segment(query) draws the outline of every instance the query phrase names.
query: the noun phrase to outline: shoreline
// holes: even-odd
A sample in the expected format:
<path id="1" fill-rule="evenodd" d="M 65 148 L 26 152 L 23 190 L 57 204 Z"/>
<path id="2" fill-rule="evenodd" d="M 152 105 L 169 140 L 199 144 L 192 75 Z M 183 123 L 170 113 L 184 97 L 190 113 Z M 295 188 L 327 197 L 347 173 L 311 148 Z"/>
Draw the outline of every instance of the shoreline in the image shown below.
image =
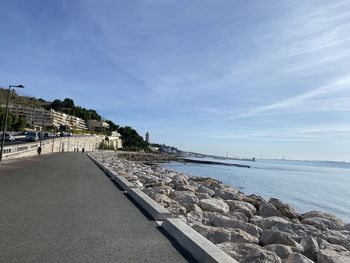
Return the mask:
<path id="1" fill-rule="evenodd" d="M 115 153 L 99 152 L 93 153 L 93 157 L 100 161 L 135 185 L 154 200 L 170 211 L 175 216 L 181 219 L 232 257 L 240 262 L 350 262 L 350 224 L 346 224 L 340 219 L 334 215 L 317 211 L 311 211 L 301 215 L 289 205 L 271 197 L 268 201 L 256 195 L 246 195 L 233 187 L 225 185 L 215 179 L 191 176 L 178 172 L 165 169 L 156 164 L 150 165 L 144 164 L 142 160 L 145 156 L 148 164 L 155 155 L 131 153 L 136 161 L 124 159 L 123 154 Z M 264 261 L 249 261 L 249 255 L 254 255 Z M 331 258 L 335 261 L 324 261 L 323 258 Z M 291 261 L 296 258 L 300 258 L 305 261 Z M 159 161 L 153 159 L 153 163 Z"/>

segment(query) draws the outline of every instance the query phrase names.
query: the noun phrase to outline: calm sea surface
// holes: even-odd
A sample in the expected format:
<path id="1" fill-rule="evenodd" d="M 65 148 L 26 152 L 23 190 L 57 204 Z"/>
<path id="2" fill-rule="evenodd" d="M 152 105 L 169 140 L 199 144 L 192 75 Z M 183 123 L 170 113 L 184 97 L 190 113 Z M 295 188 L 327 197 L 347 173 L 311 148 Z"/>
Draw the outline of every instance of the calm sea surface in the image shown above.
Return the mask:
<path id="1" fill-rule="evenodd" d="M 306 212 L 312 210 L 318 210 L 332 213 L 350 223 L 350 163 L 322 162 L 285 161 L 279 160 L 259 160 L 255 162 L 228 160 L 219 160 L 207 158 L 201 158 L 198 160 L 210 160 L 220 162 L 236 163 L 250 165 L 252 168 L 241 168 L 229 166 L 214 165 L 194 164 L 170 163 L 162 164 L 166 169 L 187 173 L 194 176 L 210 177 L 215 178 L 227 184 L 239 189 L 246 194 L 257 194 L 267 199 L 271 197 L 276 197 L 288 203 L 300 212 Z"/>

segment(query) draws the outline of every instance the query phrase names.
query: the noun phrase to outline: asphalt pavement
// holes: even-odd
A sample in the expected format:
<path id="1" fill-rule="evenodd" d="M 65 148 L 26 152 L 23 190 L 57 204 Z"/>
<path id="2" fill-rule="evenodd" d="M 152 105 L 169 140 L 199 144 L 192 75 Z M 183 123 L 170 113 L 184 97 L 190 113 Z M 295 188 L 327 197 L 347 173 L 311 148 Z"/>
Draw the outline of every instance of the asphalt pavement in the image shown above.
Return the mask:
<path id="1" fill-rule="evenodd" d="M 187 262 L 191 261 L 176 244 L 167 238 L 160 230 L 157 224 L 146 217 L 111 181 L 87 156 L 79 153 L 62 153 L 51 155 L 45 155 L 18 161 L 7 161 L 0 164 L 0 262 L 156 262 Z"/>

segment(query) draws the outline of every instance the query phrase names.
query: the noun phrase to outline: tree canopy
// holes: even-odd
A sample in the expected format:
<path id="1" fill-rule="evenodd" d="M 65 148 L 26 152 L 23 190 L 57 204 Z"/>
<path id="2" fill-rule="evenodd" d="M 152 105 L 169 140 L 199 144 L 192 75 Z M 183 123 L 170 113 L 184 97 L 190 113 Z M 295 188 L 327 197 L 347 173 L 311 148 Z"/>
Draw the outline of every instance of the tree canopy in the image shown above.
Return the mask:
<path id="1" fill-rule="evenodd" d="M 49 109 L 53 109 L 57 111 L 63 112 L 80 118 L 86 121 L 92 119 L 101 120 L 101 117 L 95 110 L 89 109 L 84 108 L 79 106 L 75 106 L 74 102 L 71 98 L 66 98 L 62 101 L 58 99 L 54 100 L 48 107 Z"/>
<path id="2" fill-rule="evenodd" d="M 128 126 L 124 126 L 126 127 L 120 127 L 118 130 L 122 137 L 123 143 L 123 149 L 126 150 L 136 151 L 143 150 L 148 151 L 149 149 L 149 144 L 145 141 L 144 141 L 143 137 L 138 134 L 137 131 L 132 128 Z"/>
<path id="3" fill-rule="evenodd" d="M 13 114 L 9 112 L 8 115 L 6 129 L 8 131 L 19 131 L 23 130 L 26 126 L 26 122 L 25 119 L 17 117 Z M 0 128 L 1 132 L 3 130 L 3 126 L 5 115 L 5 109 L 0 107 Z"/>

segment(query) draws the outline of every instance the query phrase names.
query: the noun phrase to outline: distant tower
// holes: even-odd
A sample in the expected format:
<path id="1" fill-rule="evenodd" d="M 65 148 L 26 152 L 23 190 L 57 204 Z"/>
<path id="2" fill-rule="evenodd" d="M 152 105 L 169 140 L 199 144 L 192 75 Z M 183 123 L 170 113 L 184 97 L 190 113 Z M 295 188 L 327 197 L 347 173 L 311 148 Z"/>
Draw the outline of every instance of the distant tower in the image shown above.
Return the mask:
<path id="1" fill-rule="evenodd" d="M 148 144 L 149 142 L 149 132 L 147 132 L 145 136 L 145 140 Z"/>

